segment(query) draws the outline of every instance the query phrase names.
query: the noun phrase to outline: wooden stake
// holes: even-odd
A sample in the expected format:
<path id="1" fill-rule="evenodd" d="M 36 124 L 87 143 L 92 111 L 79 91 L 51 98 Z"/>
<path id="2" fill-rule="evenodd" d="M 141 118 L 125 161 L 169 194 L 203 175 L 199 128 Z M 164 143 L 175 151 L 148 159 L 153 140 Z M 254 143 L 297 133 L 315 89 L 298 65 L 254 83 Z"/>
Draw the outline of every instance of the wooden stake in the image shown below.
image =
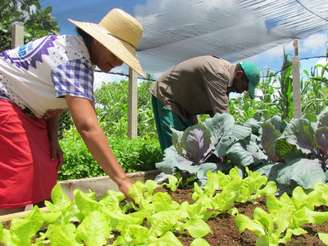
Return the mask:
<path id="1" fill-rule="evenodd" d="M 138 88 L 137 81 L 137 74 L 130 67 L 129 69 L 129 85 L 128 106 L 128 137 L 131 138 L 137 137 L 137 124 L 138 124 L 137 120 L 138 114 L 137 109 L 138 111 L 137 103 L 138 105 L 138 100 L 137 96 L 138 96 L 137 92 Z"/>
<path id="2" fill-rule="evenodd" d="M 298 40 L 294 40 L 293 42 L 294 50 L 294 57 L 292 63 L 292 68 L 293 88 L 293 92 L 294 112 L 294 118 L 300 118 L 302 114 L 301 109 L 301 97 L 300 78 L 300 62 L 299 57 Z"/>
<path id="3" fill-rule="evenodd" d="M 12 48 L 14 48 L 20 46 L 24 44 L 24 26 L 22 22 L 14 22 L 11 27 L 12 31 L 12 40 L 11 44 Z"/>

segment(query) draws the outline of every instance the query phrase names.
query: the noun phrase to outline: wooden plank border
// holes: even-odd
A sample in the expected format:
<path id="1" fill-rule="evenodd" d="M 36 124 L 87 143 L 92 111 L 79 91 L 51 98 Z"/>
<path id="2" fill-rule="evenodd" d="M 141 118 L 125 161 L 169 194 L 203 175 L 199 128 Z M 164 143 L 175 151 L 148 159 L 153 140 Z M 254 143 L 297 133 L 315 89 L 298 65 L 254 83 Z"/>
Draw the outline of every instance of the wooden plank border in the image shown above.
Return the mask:
<path id="1" fill-rule="evenodd" d="M 73 197 L 73 193 L 75 189 L 79 189 L 85 192 L 95 192 L 98 199 L 99 198 L 107 193 L 108 190 L 118 190 L 118 188 L 114 181 L 113 181 L 107 176 L 102 176 L 104 177 L 99 177 L 79 179 L 69 180 L 59 182 L 63 189 L 66 194 L 72 199 Z M 143 181 L 155 178 L 160 172 L 159 170 L 154 170 L 150 171 L 131 173 L 127 174 L 133 182 L 139 181 Z M 0 223 L 8 222 L 15 218 L 20 218 L 24 217 L 29 214 L 30 211 L 19 212 L 0 216 Z M 46 207 L 40 209 L 43 211 L 47 211 Z"/>
<path id="2" fill-rule="evenodd" d="M 81 179 L 61 181 L 60 183 L 63 189 L 70 198 L 73 198 L 73 193 L 75 189 L 79 189 L 85 192 L 95 192 L 98 198 L 106 194 L 107 190 L 118 190 L 116 183 L 107 176 L 99 177 Z M 130 179 L 134 182 L 138 181 L 144 181 L 148 179 L 153 179 L 161 172 L 158 170 L 152 170 L 154 171 L 141 172 L 131 173 L 127 174 Z"/>

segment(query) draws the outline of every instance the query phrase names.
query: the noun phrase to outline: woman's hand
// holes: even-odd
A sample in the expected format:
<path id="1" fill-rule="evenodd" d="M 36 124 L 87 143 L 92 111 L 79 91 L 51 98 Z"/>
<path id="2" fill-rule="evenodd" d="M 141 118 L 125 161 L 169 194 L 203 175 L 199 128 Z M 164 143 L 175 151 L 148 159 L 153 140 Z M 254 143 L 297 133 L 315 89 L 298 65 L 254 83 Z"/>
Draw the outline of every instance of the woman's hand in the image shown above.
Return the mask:
<path id="1" fill-rule="evenodd" d="M 59 170 L 62 164 L 64 159 L 63 158 L 63 153 L 59 144 L 58 139 L 54 140 L 50 140 L 50 151 L 51 159 L 53 160 L 57 160 L 59 161 L 58 166 L 58 170 Z"/>
<path id="2" fill-rule="evenodd" d="M 63 162 L 63 153 L 60 147 L 58 138 L 58 134 L 59 122 L 60 116 L 64 111 L 60 109 L 56 110 L 49 110 L 44 117 L 44 118 L 47 122 L 48 133 L 50 148 L 50 158 L 53 160 L 58 160 L 58 165 L 57 169 L 59 170 Z"/>
<path id="3" fill-rule="evenodd" d="M 53 118 L 57 118 L 66 110 L 60 109 L 54 109 L 52 110 L 48 110 L 44 116 L 42 117 L 46 120 Z"/>
<path id="4" fill-rule="evenodd" d="M 129 197 L 128 194 L 130 187 L 131 189 L 132 184 L 131 180 L 127 177 L 123 179 L 122 179 L 117 182 L 119 190 L 123 193 L 124 193 L 126 197 Z"/>

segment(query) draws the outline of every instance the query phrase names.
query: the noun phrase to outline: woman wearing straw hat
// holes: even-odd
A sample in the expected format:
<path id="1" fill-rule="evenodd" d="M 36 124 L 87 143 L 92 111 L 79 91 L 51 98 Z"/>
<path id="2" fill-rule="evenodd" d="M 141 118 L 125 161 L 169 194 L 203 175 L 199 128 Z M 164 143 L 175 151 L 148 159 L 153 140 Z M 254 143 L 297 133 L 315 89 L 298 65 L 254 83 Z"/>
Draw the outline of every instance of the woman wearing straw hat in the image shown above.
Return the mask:
<path id="1" fill-rule="evenodd" d="M 115 158 L 104 134 L 98 123 L 94 106 L 93 87 L 93 69 L 96 64 L 104 73 L 115 67 L 125 63 L 140 74 L 144 74 L 136 55 L 136 48 L 143 32 L 141 24 L 133 17 L 119 9 L 113 9 L 97 24 L 70 20 L 77 28 L 79 35 L 75 36 L 47 36 L 11 50 L 0 52 L 0 214 L 18 211 L 28 204 L 36 204 L 50 198 L 50 192 L 56 182 L 58 168 L 63 159 L 57 137 L 59 116 L 62 111 L 68 109 L 77 129 L 94 158 L 108 175 L 115 181 L 122 192 L 126 194 L 131 184 L 125 173 Z"/>

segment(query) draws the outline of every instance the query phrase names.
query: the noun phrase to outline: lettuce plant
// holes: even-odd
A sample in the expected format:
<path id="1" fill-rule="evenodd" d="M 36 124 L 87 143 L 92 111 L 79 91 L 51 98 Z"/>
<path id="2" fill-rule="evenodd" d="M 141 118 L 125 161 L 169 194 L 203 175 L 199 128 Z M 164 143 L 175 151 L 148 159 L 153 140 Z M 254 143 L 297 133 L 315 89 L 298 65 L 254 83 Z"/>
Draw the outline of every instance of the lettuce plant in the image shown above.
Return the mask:
<path id="1" fill-rule="evenodd" d="M 227 175 L 221 172 L 209 172 L 206 185 L 202 187 L 195 183 L 192 202 L 185 201 L 181 203 L 175 202 L 168 192 L 160 191 L 162 186 L 175 190 L 179 180 L 170 175 L 169 183 L 160 185 L 150 179 L 144 183 L 137 182 L 131 187 L 129 194 L 131 201 L 124 200 L 124 196 L 121 192 L 109 191 L 102 199 L 98 200 L 93 192 L 85 193 L 77 189 L 74 193 L 74 199 L 70 201 L 58 184 L 52 190 L 52 202 L 46 201 L 48 212 L 42 212 L 38 207 L 34 207 L 31 213 L 26 218 L 13 220 L 10 229 L 5 229 L 0 223 L 0 244 L 17 246 L 22 245 L 70 245 L 74 246 L 83 245 L 101 246 L 110 244 L 119 246 L 164 245 L 182 245 L 177 236 L 186 234 L 193 238 L 192 245 L 209 245 L 204 237 L 213 232 L 207 223 L 208 219 L 224 212 L 232 211 L 235 203 L 253 201 L 260 196 L 273 194 L 277 191 L 274 183 L 268 181 L 266 177 L 256 172 L 247 171 L 248 175 L 245 179 L 240 177 L 238 169 L 233 167 Z M 316 204 L 324 198 L 316 199 Z"/>
<path id="2" fill-rule="evenodd" d="M 319 239 L 326 245 L 328 245 L 328 233 L 318 233 Z"/>
<path id="3" fill-rule="evenodd" d="M 252 219 L 245 215 L 236 213 L 235 222 L 241 233 L 247 229 L 253 232 L 257 237 L 256 245 L 261 246 L 274 246 L 287 243 L 293 235 L 298 236 L 308 232 L 302 228 L 305 224 L 322 224 L 328 221 L 328 212 L 322 212 L 314 211 L 316 207 L 327 204 L 328 200 L 327 191 L 327 185 L 323 184 L 319 184 L 315 186 L 313 191 L 307 194 L 304 191 L 301 187 L 295 188 L 290 198 L 285 192 L 281 197 L 278 198 L 272 194 L 266 194 L 266 210 L 259 207 L 255 208 Z M 321 240 L 325 240 L 325 235 L 321 235 Z"/>

